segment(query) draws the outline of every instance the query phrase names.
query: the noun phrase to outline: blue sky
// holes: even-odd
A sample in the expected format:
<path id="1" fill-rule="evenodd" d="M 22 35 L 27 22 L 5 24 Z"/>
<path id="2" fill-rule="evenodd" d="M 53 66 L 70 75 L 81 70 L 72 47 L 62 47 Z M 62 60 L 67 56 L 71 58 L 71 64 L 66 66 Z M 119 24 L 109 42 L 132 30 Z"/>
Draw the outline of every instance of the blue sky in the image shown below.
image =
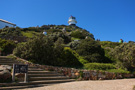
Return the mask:
<path id="1" fill-rule="evenodd" d="M 35 26 L 39 25 L 39 26 L 51 24 L 59 25 L 64 24 L 64 25 L 68 25 L 67 21 L 70 16 L 71 15 L 75 16 L 77 20 L 77 26 L 78 26 L 87 30 L 91 33 L 94 34 L 95 39 L 99 39 L 102 41 L 109 41 L 118 42 L 120 38 L 127 42 L 130 41 L 135 41 L 135 0 L 0 0 L 0 19 L 3 19 L 11 22 L 22 28 Z"/>

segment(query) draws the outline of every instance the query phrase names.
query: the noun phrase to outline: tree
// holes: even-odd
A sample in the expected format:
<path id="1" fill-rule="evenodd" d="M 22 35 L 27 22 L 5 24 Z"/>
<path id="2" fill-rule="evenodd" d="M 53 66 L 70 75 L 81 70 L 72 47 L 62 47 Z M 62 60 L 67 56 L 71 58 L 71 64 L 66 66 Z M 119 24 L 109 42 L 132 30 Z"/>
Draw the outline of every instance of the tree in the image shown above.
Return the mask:
<path id="1" fill-rule="evenodd" d="M 84 58 L 90 62 L 98 62 L 102 63 L 106 62 L 110 62 L 111 61 L 107 61 L 104 55 L 105 53 L 103 49 L 101 47 L 99 43 L 99 42 L 92 40 L 94 39 L 89 38 L 87 39 L 82 40 L 80 44 L 77 48 L 76 50 L 78 54 L 79 52 L 79 55 L 83 56 Z"/>
<path id="2" fill-rule="evenodd" d="M 60 36 L 57 41 L 53 42 L 53 40 L 47 37 L 40 35 L 42 36 L 36 37 L 35 38 L 30 40 L 24 44 L 23 45 L 21 44 L 17 46 L 17 47 L 14 51 L 14 53 L 15 55 L 20 57 L 31 61 L 36 63 L 41 64 L 57 66 L 67 66 L 71 67 L 80 66 L 82 65 L 72 52 L 69 50 L 65 50 L 63 45 L 64 41 Z"/>
<path id="3" fill-rule="evenodd" d="M 29 60 L 34 60 L 34 61 L 39 63 L 41 64 L 45 64 L 50 65 L 53 61 L 54 59 L 53 54 L 54 48 L 53 50 L 54 46 L 53 41 L 50 39 L 41 35 L 42 36 L 36 37 L 35 38 L 30 40 L 23 45 L 18 45 L 16 49 L 14 50 L 14 54 L 22 58 Z"/>
<path id="4" fill-rule="evenodd" d="M 65 41 L 63 42 L 66 43 L 66 44 L 70 42 L 71 41 L 71 37 L 61 32 L 55 32 L 53 33 L 49 35 L 48 34 L 48 38 L 50 38 L 54 40 L 54 42 L 58 40 L 58 38 L 62 37 L 61 38 Z"/>
<path id="5" fill-rule="evenodd" d="M 117 60 L 116 63 L 117 67 L 120 68 L 124 68 L 130 71 L 131 71 L 135 70 L 135 44 L 133 43 L 122 43 L 121 45 L 114 48 L 115 49 L 110 52 L 110 56 Z"/>
<path id="6" fill-rule="evenodd" d="M 11 54 L 13 50 L 16 46 L 16 45 L 13 41 L 9 40 L 1 39 L 0 37 L 0 47 L 2 54 L 2 55 L 6 55 Z"/>

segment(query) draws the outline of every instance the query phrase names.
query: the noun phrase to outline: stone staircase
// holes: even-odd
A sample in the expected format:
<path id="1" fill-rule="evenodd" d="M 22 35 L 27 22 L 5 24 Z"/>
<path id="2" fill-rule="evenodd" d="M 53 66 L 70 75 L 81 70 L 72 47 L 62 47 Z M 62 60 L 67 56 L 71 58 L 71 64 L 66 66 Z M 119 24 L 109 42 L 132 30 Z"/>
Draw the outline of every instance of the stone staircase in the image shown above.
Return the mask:
<path id="1" fill-rule="evenodd" d="M 63 76 L 63 75 L 58 73 L 54 71 L 46 71 L 42 69 L 38 68 L 35 66 L 29 66 L 28 69 L 28 82 L 26 83 L 22 82 L 8 83 L 0 83 L 0 90 L 5 90 L 18 89 L 16 90 L 20 89 L 24 89 L 27 88 L 36 87 L 50 85 L 58 83 L 61 83 L 74 81 L 74 79 L 70 79 L 69 77 Z M 13 66 L 13 64 L 24 64 L 19 62 L 19 61 L 8 58 L 5 56 L 0 56 L 0 65 L 8 65 Z"/>

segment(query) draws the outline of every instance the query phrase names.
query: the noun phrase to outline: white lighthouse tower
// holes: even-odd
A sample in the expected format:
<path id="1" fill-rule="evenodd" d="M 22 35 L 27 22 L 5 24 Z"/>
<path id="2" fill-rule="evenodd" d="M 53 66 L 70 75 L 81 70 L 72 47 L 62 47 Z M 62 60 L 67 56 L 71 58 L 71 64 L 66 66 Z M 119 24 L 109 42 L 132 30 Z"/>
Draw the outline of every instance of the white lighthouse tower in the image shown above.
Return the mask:
<path id="1" fill-rule="evenodd" d="M 72 26 L 76 26 L 76 24 L 77 22 L 75 17 L 71 16 L 70 18 L 69 16 L 68 24 Z"/>

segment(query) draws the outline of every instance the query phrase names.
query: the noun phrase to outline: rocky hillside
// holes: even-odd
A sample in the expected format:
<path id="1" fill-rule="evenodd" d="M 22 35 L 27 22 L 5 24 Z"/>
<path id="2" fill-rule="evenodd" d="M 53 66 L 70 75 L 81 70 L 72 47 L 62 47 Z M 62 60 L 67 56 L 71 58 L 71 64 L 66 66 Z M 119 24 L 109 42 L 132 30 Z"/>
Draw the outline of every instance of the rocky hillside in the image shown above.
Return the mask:
<path id="1" fill-rule="evenodd" d="M 129 71 L 133 72 L 135 69 L 135 44 L 132 42 L 126 43 L 122 43 L 106 41 L 97 41 L 94 39 L 94 35 L 89 32 L 86 30 L 76 26 L 77 27 L 62 25 L 44 25 L 40 27 L 18 28 L 20 27 L 12 28 L 8 28 L 0 29 L 0 38 L 4 38 L 0 40 L 0 50 L 2 51 L 2 55 L 6 55 L 12 53 L 13 49 L 14 50 L 14 54 L 19 57 L 26 59 L 29 61 L 40 64 L 58 66 L 72 67 L 79 68 L 103 70 L 108 70 L 112 72 L 125 72 Z M 10 49 L 11 47 L 12 45 L 12 50 Z M 7 40 L 2 40 L 5 39 Z M 9 42 L 10 39 L 10 44 Z M 109 68 L 112 67 L 114 68 Z"/>
<path id="2" fill-rule="evenodd" d="M 42 32 L 46 32 L 47 33 L 46 35 L 54 37 L 60 36 L 61 33 L 63 33 L 67 36 L 71 38 L 71 40 L 76 40 L 85 39 L 86 37 L 90 37 L 94 39 L 94 38 L 93 34 L 90 33 L 86 30 L 76 26 L 76 27 L 69 26 L 63 25 L 44 25 L 40 27 L 36 27 L 22 28 L 17 27 L 15 28 L 6 28 L 0 29 L 0 38 L 3 38 L 8 40 L 12 40 L 20 42 L 24 42 L 28 40 L 26 39 L 32 38 L 36 36 L 38 36 L 42 34 L 44 33 Z"/>

